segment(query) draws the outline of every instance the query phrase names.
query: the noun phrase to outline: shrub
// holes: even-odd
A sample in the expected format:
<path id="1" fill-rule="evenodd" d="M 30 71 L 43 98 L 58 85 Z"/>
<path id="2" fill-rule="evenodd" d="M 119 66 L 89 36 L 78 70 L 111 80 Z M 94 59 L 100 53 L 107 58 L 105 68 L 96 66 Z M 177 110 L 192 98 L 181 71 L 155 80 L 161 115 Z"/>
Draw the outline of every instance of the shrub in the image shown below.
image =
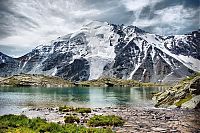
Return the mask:
<path id="1" fill-rule="evenodd" d="M 91 109 L 89 108 L 74 108 L 70 106 L 61 106 L 63 107 L 59 107 L 59 111 L 63 112 L 67 112 L 74 111 L 78 113 L 91 113 Z"/>
<path id="2" fill-rule="evenodd" d="M 78 113 L 91 113 L 91 109 L 89 108 L 76 108 L 75 112 L 76 111 Z"/>
<path id="3" fill-rule="evenodd" d="M 64 107 L 59 107 L 59 111 L 63 112 L 67 112 L 74 111 L 74 108 L 70 106 L 62 106 Z"/>
<path id="4" fill-rule="evenodd" d="M 96 115 L 91 118 L 90 119 L 88 122 L 88 125 L 91 126 L 95 127 L 98 126 L 122 126 L 124 123 L 124 121 L 121 117 L 112 115 L 104 116 L 100 115 Z"/>
<path id="5" fill-rule="evenodd" d="M 62 133 L 112 133 L 112 130 L 109 128 L 105 129 L 101 128 L 87 128 L 83 126 L 79 126 L 75 124 L 71 124 L 61 125 L 54 123 L 49 123 L 44 120 L 39 118 L 29 119 L 27 117 L 20 115 L 3 115 L 5 116 L 0 116 L 0 133 L 10 132 L 13 133 L 30 133 L 41 132 Z"/>
<path id="6" fill-rule="evenodd" d="M 76 122 L 79 123 L 80 121 L 80 120 L 77 116 L 69 115 L 71 116 L 66 116 L 64 121 L 66 122 L 64 123 L 72 123 Z"/>

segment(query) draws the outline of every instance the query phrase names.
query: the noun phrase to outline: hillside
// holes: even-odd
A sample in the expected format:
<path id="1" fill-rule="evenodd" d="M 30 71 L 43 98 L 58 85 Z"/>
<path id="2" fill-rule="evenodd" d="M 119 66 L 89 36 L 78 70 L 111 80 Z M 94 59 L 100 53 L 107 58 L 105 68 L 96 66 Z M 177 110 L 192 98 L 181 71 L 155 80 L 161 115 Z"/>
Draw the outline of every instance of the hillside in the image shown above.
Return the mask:
<path id="1" fill-rule="evenodd" d="M 66 81 L 60 78 L 56 77 L 51 77 L 42 75 L 38 75 L 34 74 L 35 75 L 27 74 L 21 74 L 19 75 L 14 75 L 10 77 L 6 78 L 4 78 L 1 80 L 0 81 L 0 86 L 10 86 L 25 87 L 29 87 L 33 86 L 38 87 L 69 87 L 73 85 L 72 82 Z"/>

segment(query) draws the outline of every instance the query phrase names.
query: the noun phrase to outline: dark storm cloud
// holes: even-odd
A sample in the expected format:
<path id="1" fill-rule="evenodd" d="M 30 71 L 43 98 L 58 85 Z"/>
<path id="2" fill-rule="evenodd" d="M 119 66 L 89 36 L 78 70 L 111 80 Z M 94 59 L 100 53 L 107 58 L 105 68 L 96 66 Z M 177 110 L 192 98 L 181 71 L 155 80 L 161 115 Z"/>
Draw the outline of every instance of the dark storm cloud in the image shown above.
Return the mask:
<path id="1" fill-rule="evenodd" d="M 195 9 L 199 8 L 200 1 L 198 0 L 165 0 L 157 4 L 157 8 L 161 8 L 160 9 L 171 6 L 182 5 L 186 8 L 191 8 Z"/>
<path id="2" fill-rule="evenodd" d="M 0 0 L 0 38 L 3 38 L 7 36 L 12 35 L 13 32 L 16 32 L 15 26 L 17 26 L 24 29 L 29 30 L 32 28 L 36 28 L 34 27 L 39 26 L 35 21 L 30 18 L 19 13 L 11 7 L 13 7 L 16 5 L 13 5 L 12 1 L 8 0 Z M 19 22 L 21 23 L 16 23 L 16 21 Z"/>
<path id="3" fill-rule="evenodd" d="M 143 29 L 156 34 L 168 35 L 171 34 L 183 34 L 199 29 L 199 19 L 200 21 L 199 14 L 199 0 L 157 0 L 157 2 L 153 4 L 149 4 L 143 7 L 139 13 L 139 14 L 135 15 L 136 17 L 137 18 L 132 20 L 133 24 L 138 26 Z"/>
<path id="4" fill-rule="evenodd" d="M 166 35 L 171 34 L 184 34 L 190 32 L 190 31 L 199 29 L 199 0 L 55 0 L 57 1 L 49 0 L 0 0 L 0 45 L 0 51 L 5 52 L 11 55 L 18 55 L 18 53 L 23 53 L 14 48 L 20 48 L 23 50 L 27 50 L 47 41 L 49 41 L 58 37 L 75 31 L 81 28 L 81 26 L 93 20 L 106 21 L 110 23 L 130 25 L 131 24 L 153 33 Z"/>
<path id="5" fill-rule="evenodd" d="M 124 7 L 122 6 L 118 6 L 120 7 L 113 8 L 103 13 L 102 12 L 102 16 L 99 16 L 98 19 L 102 21 L 105 21 L 109 23 L 120 24 L 128 24 L 130 20 L 130 17 L 132 17 L 133 13 L 132 11 L 126 11 Z"/>

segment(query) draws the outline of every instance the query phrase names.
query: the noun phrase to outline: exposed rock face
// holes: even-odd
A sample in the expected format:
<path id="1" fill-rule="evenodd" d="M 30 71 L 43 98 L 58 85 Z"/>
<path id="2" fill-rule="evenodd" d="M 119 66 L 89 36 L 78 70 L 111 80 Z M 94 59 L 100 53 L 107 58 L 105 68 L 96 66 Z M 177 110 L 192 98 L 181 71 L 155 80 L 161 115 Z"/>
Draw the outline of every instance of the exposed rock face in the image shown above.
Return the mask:
<path id="1" fill-rule="evenodd" d="M 59 67 L 58 68 L 56 75 L 59 76 L 60 76 L 65 79 L 75 81 L 84 81 L 88 79 L 89 77 L 89 71 L 90 67 L 88 61 L 86 59 L 80 58 L 82 59 L 75 59 L 74 62 L 68 65 Z"/>
<path id="2" fill-rule="evenodd" d="M 13 72 L 18 72 L 18 68 L 19 62 L 11 57 L 8 56 L 0 52 L 0 75 L 1 77 L 5 77 L 13 74 Z"/>
<path id="3" fill-rule="evenodd" d="M 32 51 L 21 57 L 16 59 L 12 58 L 0 53 L 0 76 L 8 76 L 21 73 L 35 74 L 54 75 L 73 81 L 81 81 L 97 79 L 100 77 L 111 77 L 125 79 L 132 79 L 139 80 L 143 82 L 173 82 L 200 70 L 200 54 L 199 49 L 200 35 L 200 31 L 195 31 L 190 34 L 185 35 L 165 36 L 161 36 L 148 33 L 134 26 L 122 26 L 95 21 L 82 27 L 80 31 L 59 38 L 46 45 L 41 45 L 34 49 Z"/>
<path id="4" fill-rule="evenodd" d="M 155 95 L 154 98 L 156 101 L 157 99 L 157 104 L 154 106 L 159 107 L 170 107 L 172 108 L 177 107 L 193 109 L 194 108 L 200 108 L 200 76 L 196 76 L 198 77 L 186 79 L 182 81 L 178 84 L 173 87 L 170 88 L 163 92 L 161 92 Z"/>

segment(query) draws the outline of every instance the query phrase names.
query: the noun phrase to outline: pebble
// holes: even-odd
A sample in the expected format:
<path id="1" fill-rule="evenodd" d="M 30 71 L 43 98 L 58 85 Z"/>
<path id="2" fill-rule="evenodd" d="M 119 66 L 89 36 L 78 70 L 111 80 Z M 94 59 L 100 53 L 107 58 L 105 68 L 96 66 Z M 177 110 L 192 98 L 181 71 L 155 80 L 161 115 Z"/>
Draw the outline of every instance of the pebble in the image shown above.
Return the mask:
<path id="1" fill-rule="evenodd" d="M 154 131 L 166 131 L 166 129 L 158 127 L 152 127 L 151 129 Z"/>

